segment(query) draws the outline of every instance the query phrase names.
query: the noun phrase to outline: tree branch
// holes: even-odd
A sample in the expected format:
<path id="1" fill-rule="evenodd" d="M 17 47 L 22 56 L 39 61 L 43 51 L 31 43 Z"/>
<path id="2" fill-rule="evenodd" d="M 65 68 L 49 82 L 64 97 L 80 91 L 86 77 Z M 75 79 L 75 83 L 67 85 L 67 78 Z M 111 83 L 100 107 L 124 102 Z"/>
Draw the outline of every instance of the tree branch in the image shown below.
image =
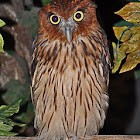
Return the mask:
<path id="1" fill-rule="evenodd" d="M 91 140 L 140 140 L 140 136 L 130 135 L 96 135 L 98 136 L 94 136 Z M 37 137 L 0 137 L 0 140 L 39 140 L 39 138 Z M 71 140 L 73 139 L 68 139 Z M 81 140 L 80 138 L 79 140 Z"/>

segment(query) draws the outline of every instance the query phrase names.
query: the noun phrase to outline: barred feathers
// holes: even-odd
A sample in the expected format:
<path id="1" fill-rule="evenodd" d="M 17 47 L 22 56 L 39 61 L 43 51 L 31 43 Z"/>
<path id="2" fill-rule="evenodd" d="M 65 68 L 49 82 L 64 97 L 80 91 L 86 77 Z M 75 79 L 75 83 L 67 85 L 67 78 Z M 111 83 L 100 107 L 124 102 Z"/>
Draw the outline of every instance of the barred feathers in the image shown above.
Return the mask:
<path id="1" fill-rule="evenodd" d="M 108 99 L 109 99 L 107 91 L 108 90 L 109 74 L 109 68 L 110 62 L 109 57 L 109 53 L 106 36 L 103 30 L 97 21 L 96 17 L 95 4 L 88 0 L 72 0 L 68 1 L 60 0 L 56 0 L 47 5 L 41 10 L 39 14 L 40 20 L 40 27 L 37 35 L 35 39 L 33 44 L 32 65 L 32 83 L 31 87 L 32 95 L 32 100 L 34 105 L 35 111 L 35 127 L 38 131 L 38 135 L 41 139 L 52 140 L 64 140 L 67 138 L 91 138 L 98 133 L 100 128 L 103 127 L 104 121 L 106 116 L 106 112 L 108 105 Z M 50 24 L 47 18 L 47 14 L 51 11 L 58 14 L 66 20 L 79 8 L 84 9 L 85 14 L 85 18 L 81 23 L 77 23 L 77 28 L 73 34 L 72 42 L 68 43 L 66 38 L 64 34 L 58 30 L 62 26 L 55 26 Z M 72 11 L 68 12 L 69 9 L 62 9 L 67 6 Z"/>

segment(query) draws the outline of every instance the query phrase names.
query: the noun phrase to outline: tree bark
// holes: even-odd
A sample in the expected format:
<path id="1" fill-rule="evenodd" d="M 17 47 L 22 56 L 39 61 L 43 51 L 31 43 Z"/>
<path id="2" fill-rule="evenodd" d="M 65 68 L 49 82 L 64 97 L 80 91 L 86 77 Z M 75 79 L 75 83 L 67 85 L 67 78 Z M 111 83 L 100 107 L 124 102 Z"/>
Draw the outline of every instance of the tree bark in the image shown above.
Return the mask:
<path id="1" fill-rule="evenodd" d="M 20 11 L 24 10 L 24 5 L 23 0 L 11 0 L 11 3 L 16 13 L 20 12 Z"/>

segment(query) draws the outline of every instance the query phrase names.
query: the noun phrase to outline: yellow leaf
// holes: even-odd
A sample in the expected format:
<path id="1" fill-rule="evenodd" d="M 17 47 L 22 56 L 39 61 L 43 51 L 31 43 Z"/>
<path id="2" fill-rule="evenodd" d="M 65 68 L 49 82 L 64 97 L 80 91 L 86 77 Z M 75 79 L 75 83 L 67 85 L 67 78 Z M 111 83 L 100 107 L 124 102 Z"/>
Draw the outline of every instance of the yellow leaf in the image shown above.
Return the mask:
<path id="1" fill-rule="evenodd" d="M 129 39 L 131 36 L 131 31 L 130 30 L 126 30 L 128 27 L 127 26 L 123 26 L 121 27 L 113 27 L 113 30 L 115 35 L 118 40 L 120 39 L 120 41 L 124 42 L 128 40 L 129 40 Z M 126 31 L 122 34 L 122 33 L 125 29 Z"/>
<path id="2" fill-rule="evenodd" d="M 125 52 L 128 53 L 135 52 L 137 49 L 138 48 L 140 47 L 140 40 L 133 43 L 129 42 L 128 42 L 127 46 L 130 46 L 128 47 L 129 49 Z"/>
<path id="3" fill-rule="evenodd" d="M 125 65 L 124 63 L 121 69 L 120 72 L 121 73 L 132 70 L 132 69 L 136 67 L 138 63 L 139 65 L 140 61 L 140 48 L 139 48 L 135 51 L 137 52 L 133 52 L 128 55 L 126 60 Z"/>
<path id="4" fill-rule="evenodd" d="M 112 42 L 113 51 L 115 51 L 117 48 L 117 46 L 115 42 Z"/>
<path id="5" fill-rule="evenodd" d="M 113 59 L 114 65 L 112 69 L 112 73 L 115 73 L 119 68 L 123 59 L 126 57 L 126 53 L 125 53 L 128 48 L 122 47 L 120 47 L 117 51 L 117 47 L 115 43 L 113 41 L 112 43 L 114 54 L 114 61 Z"/>
<path id="6" fill-rule="evenodd" d="M 130 42 L 133 43 L 140 41 L 140 25 L 135 28 L 133 28 L 131 29 L 132 33 L 132 37 L 130 38 Z"/>
<path id="7" fill-rule="evenodd" d="M 122 44 L 126 45 L 126 43 L 129 47 L 129 48 L 126 53 L 130 53 L 136 51 L 138 47 L 139 49 L 140 45 L 140 26 L 135 27 L 131 28 L 132 35 L 129 41 L 128 41 Z"/>
<path id="8" fill-rule="evenodd" d="M 116 12 L 114 13 L 118 15 L 119 15 L 125 20 L 129 22 L 137 23 L 140 22 L 140 3 L 138 2 L 132 2 L 127 4 L 126 4 L 123 8 Z"/>
<path id="9" fill-rule="evenodd" d="M 122 60 L 120 59 L 121 60 L 117 60 L 114 64 L 112 68 L 112 73 L 116 73 L 116 72 L 119 68 L 121 64 Z"/>
<path id="10" fill-rule="evenodd" d="M 126 53 L 130 53 L 136 51 L 136 50 L 140 45 L 140 41 L 138 42 L 133 43 L 129 41 L 127 42 L 122 44 L 122 47 L 128 48 L 126 51 Z"/>

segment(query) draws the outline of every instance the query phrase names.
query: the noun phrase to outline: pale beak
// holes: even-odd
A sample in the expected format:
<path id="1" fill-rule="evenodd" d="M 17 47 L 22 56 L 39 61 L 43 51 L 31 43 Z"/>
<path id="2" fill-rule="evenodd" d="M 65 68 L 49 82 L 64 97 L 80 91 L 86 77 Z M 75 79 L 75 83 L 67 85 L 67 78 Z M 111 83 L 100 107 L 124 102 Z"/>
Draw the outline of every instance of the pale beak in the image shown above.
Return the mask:
<path id="1" fill-rule="evenodd" d="M 65 28 L 65 34 L 68 41 L 70 43 L 72 39 L 72 28 L 68 26 L 66 27 Z"/>

